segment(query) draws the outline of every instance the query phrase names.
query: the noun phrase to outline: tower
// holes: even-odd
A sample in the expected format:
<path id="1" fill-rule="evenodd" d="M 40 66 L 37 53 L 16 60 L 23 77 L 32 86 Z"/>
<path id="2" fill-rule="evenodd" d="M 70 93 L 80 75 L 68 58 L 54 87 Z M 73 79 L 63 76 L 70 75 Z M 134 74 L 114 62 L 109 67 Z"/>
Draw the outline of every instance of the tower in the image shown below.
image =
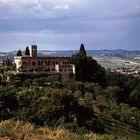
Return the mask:
<path id="1" fill-rule="evenodd" d="M 37 45 L 31 45 L 30 48 L 30 56 L 33 57 L 37 57 Z"/>

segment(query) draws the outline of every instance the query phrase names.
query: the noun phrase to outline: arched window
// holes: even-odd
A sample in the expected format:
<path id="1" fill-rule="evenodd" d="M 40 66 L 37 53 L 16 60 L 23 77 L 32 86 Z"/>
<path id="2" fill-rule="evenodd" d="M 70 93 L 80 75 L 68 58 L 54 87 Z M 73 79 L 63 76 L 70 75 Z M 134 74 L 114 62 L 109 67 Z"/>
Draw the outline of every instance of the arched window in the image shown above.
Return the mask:
<path id="1" fill-rule="evenodd" d="M 25 66 L 27 65 L 27 64 L 24 60 L 22 64 Z"/>

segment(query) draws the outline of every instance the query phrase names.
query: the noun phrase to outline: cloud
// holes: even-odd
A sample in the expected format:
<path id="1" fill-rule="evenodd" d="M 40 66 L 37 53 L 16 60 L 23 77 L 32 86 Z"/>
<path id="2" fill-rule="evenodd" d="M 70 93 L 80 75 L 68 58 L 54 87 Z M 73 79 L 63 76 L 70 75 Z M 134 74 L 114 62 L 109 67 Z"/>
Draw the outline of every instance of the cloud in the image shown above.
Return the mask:
<path id="1" fill-rule="evenodd" d="M 37 19 L 44 18 L 46 19 L 51 18 L 55 18 L 65 16 L 67 15 L 68 17 L 71 12 L 79 9 L 80 10 L 83 5 L 83 1 L 86 1 L 84 0 L 64 0 L 28 0 L 3 0 L 1 1 L 0 2 L 0 13 L 2 13 L 0 17 L 1 19 L 8 18 L 10 19 L 15 18 L 19 19 L 24 18 L 28 18 L 32 19 L 33 18 Z M 70 12 L 69 13 L 64 11 L 65 10 L 70 10 Z M 63 12 L 58 12 L 57 10 L 61 11 Z M 79 12 L 74 13 L 77 14 L 79 14 Z M 7 8 L 8 10 L 8 11 L 6 10 Z M 70 8 L 71 6 L 71 10 Z"/>
<path id="2" fill-rule="evenodd" d="M 136 46 L 139 44 L 138 33 L 140 30 L 138 29 L 140 21 L 140 0 L 116 0 L 118 1 L 108 0 L 103 1 L 95 0 L 0 0 L 0 42 L 5 45 L 12 42 L 16 47 L 16 43 L 23 44 L 29 40 L 29 42 L 35 38 L 40 41 L 40 45 L 44 46 L 45 43 L 58 48 L 57 45 L 63 46 L 64 49 L 65 43 L 69 46 L 73 46 L 77 45 L 82 42 L 87 42 L 88 47 L 95 46 L 99 46 L 96 48 L 104 48 L 105 46 L 124 47 L 131 46 L 133 42 Z"/>
<path id="3" fill-rule="evenodd" d="M 54 9 L 58 10 L 56 9 L 61 9 L 68 10 L 69 9 L 69 5 L 68 4 L 64 4 L 62 5 L 56 5 L 55 4 Z"/>
<path id="4" fill-rule="evenodd" d="M 72 17 L 72 15 L 76 15 L 79 16 L 83 15 L 90 18 L 97 19 L 106 19 L 110 18 L 111 19 L 125 17 L 133 17 L 139 16 L 140 10 L 139 6 L 140 4 L 139 0 L 120 0 L 114 1 L 110 0 L 102 1 L 103 2 L 96 0 L 49 0 L 0 0 L 0 14 L 1 19 L 4 18 L 10 18 L 8 19 L 17 18 L 28 18 L 32 19 L 33 18 L 37 19 L 44 18 L 56 18 L 64 16 Z"/>

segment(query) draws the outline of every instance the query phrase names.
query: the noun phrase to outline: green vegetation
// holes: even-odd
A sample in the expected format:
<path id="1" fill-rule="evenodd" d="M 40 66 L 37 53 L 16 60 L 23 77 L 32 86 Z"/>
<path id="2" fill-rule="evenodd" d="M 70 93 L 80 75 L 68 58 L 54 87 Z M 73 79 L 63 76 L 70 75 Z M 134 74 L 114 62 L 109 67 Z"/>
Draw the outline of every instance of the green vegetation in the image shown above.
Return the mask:
<path id="1" fill-rule="evenodd" d="M 91 104 L 88 104 L 87 100 L 80 100 L 81 97 L 75 97 L 71 90 L 64 87 L 60 89 L 58 88 L 53 88 L 54 86 L 53 84 L 46 87 L 40 86 L 35 86 L 31 80 L 30 81 L 30 85 L 23 83 L 19 83 L 19 79 L 17 83 L 12 85 L 8 87 L 1 87 L 0 94 L 0 105 L 1 103 L 0 110 L 1 115 L 0 118 L 1 120 L 13 118 L 17 120 L 18 119 L 22 120 L 26 122 L 27 121 L 34 123 L 37 125 L 47 125 L 52 127 L 57 126 L 62 126 L 62 127 L 70 129 L 72 131 L 88 131 L 103 132 L 101 120 L 95 115 Z"/>
<path id="2" fill-rule="evenodd" d="M 31 136 L 36 137 L 49 137 L 50 135 L 43 132 L 47 129 L 50 133 L 54 133 L 59 132 L 59 130 L 63 132 L 63 137 L 73 137 L 78 139 L 90 137 L 93 140 L 95 136 L 98 140 L 98 137 L 104 139 L 112 139 L 116 137 L 119 139 L 129 137 L 136 138 L 140 136 L 139 132 L 140 126 L 140 113 L 139 109 L 135 107 L 131 107 L 127 104 L 123 103 L 117 103 L 116 94 L 121 90 L 117 87 L 113 87 L 109 86 L 106 88 L 102 88 L 99 84 L 93 83 L 87 83 L 77 82 L 71 85 L 64 86 L 62 84 L 60 88 L 54 88 L 54 84 L 48 85 L 36 86 L 33 84 L 33 80 L 29 79 L 26 85 L 22 81 L 20 86 L 15 85 L 11 85 L 7 87 L 1 87 L 0 94 L 0 112 L 1 126 L 8 122 L 2 120 L 10 120 L 9 125 L 2 127 L 1 136 L 7 136 L 15 138 L 22 136 L 22 131 L 25 131 L 24 127 L 28 124 L 27 122 L 33 123 L 29 126 L 35 128 L 31 131 L 27 132 L 27 137 Z M 14 129 L 16 125 L 22 124 L 24 126 L 17 126 L 18 129 Z M 94 135 L 94 133 L 98 133 L 102 134 L 100 137 L 99 134 Z M 12 119 L 16 121 L 13 121 L 8 119 Z M 14 122 L 14 128 L 12 126 Z M 40 132 L 41 128 L 42 132 Z"/>
<path id="3" fill-rule="evenodd" d="M 22 56 L 22 51 L 20 50 L 18 50 L 16 56 Z"/>
<path id="4" fill-rule="evenodd" d="M 86 140 L 90 139 L 97 140 L 121 140 L 125 139 L 134 140 L 139 140 L 140 134 L 140 78 L 118 74 L 110 71 L 105 70 L 94 60 L 87 56 L 83 44 L 78 54 L 74 55 L 72 58 L 76 65 L 77 81 L 67 84 L 62 84 L 60 75 L 41 75 L 23 74 L 19 75 L 9 74 L 10 82 L 5 85 L 1 84 L 0 87 L 0 137 L 8 137 L 12 139 L 30 140 L 35 139 L 39 140 L 52 139 L 56 139 L 60 140 L 67 139 Z M 83 63 L 85 64 L 87 69 L 85 69 Z M 87 74 L 83 74 L 86 70 Z"/>
<path id="5" fill-rule="evenodd" d="M 30 51 L 28 45 L 25 50 L 25 55 L 30 55 Z"/>
<path id="6" fill-rule="evenodd" d="M 72 56 L 72 62 L 75 66 L 75 76 L 77 81 L 79 81 L 86 82 L 84 81 L 91 82 L 96 82 L 102 84 L 100 85 L 104 85 L 106 84 L 105 77 L 105 69 L 98 64 L 96 60 L 92 59 L 92 57 L 86 55 L 86 52 L 83 44 L 81 44 L 80 48 L 79 53 L 76 54 Z"/>

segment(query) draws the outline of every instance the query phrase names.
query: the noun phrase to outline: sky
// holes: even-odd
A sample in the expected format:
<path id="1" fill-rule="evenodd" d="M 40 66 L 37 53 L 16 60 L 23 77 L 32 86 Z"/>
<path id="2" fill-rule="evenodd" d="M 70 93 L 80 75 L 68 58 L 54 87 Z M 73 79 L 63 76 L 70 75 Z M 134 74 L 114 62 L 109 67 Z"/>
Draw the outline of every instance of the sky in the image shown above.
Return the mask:
<path id="1" fill-rule="evenodd" d="M 33 44 L 37 44 L 39 50 L 78 50 L 82 42 L 87 50 L 115 49 L 136 50 L 134 49 L 140 50 L 140 0 L 0 0 L 0 51 L 6 51 L 17 50 L 19 49 L 24 50 L 27 45 Z"/>

